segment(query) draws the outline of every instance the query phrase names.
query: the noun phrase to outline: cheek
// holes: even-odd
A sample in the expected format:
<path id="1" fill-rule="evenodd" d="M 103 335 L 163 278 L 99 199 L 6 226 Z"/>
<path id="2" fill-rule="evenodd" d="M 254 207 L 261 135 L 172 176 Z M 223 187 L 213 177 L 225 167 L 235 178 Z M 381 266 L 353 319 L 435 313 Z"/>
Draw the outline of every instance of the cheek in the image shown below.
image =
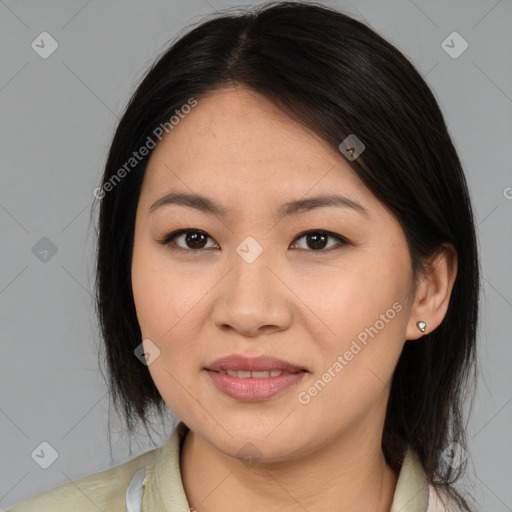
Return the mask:
<path id="1" fill-rule="evenodd" d="M 159 353 L 148 366 L 151 377 L 165 402 L 176 414 L 185 414 L 195 406 L 188 393 L 183 393 L 183 383 L 189 380 L 186 374 L 197 362 L 197 347 L 194 342 L 200 337 L 193 331 L 197 328 L 198 323 L 194 321 L 191 311 L 193 307 L 204 293 L 194 287 L 195 280 L 181 268 L 173 268 L 171 262 L 148 244 L 140 243 L 134 247 L 131 273 L 134 299 L 138 321 L 141 329 L 145 352 Z"/>
<path id="2" fill-rule="evenodd" d="M 197 286 L 199 279 L 195 278 L 191 268 L 188 272 L 182 265 L 178 266 L 172 262 L 171 258 L 166 257 L 164 250 L 152 248 L 149 242 L 142 242 L 135 245 L 132 264 L 132 287 L 138 320 L 144 337 L 154 339 L 164 343 L 173 338 L 173 334 L 186 328 L 188 314 L 201 297 L 201 291 Z"/>
<path id="3" fill-rule="evenodd" d="M 143 338 L 155 339 L 160 338 L 161 333 L 159 327 L 162 323 L 164 310 L 170 305 L 167 303 L 169 296 L 164 292 L 171 283 L 166 282 L 167 275 L 159 273 L 159 269 L 155 262 L 151 252 L 144 243 L 137 242 L 134 247 L 131 272 L 132 290 L 139 324 L 142 332 Z"/>
<path id="4" fill-rule="evenodd" d="M 397 310 L 405 310 L 404 300 L 407 281 L 405 273 L 391 272 L 390 265 L 383 260 L 377 261 L 354 258 L 348 265 L 336 269 L 329 275 L 311 277 L 311 273 L 303 275 L 299 281 L 294 284 L 297 295 L 302 298 L 310 311 L 312 319 L 316 318 L 321 328 L 323 340 L 329 340 L 327 345 L 332 349 L 342 348 L 346 342 L 356 337 L 367 328 L 378 322 L 377 328 L 384 333 L 398 332 L 401 325 L 401 316 Z M 380 316 L 385 315 L 383 324 Z M 393 308 L 394 303 L 400 304 Z"/>
<path id="5" fill-rule="evenodd" d="M 362 420 L 376 404 L 383 408 L 383 398 L 389 390 L 389 383 L 402 349 L 401 333 L 405 308 L 400 301 L 390 301 L 387 296 L 374 295 L 371 302 L 367 301 L 363 307 L 353 308 L 349 300 L 341 299 L 341 309 L 337 309 L 337 315 L 325 316 L 326 320 L 336 333 L 325 337 L 315 347 L 319 362 L 315 367 L 315 372 L 304 386 L 299 389 L 297 399 L 303 410 L 305 422 L 309 415 L 323 418 L 333 429 L 348 428 Z"/>
<path id="6" fill-rule="evenodd" d="M 324 396 L 317 401 L 325 404 L 333 401 L 352 407 L 355 399 L 363 408 L 379 396 L 391 377 L 402 350 L 407 316 L 406 297 L 409 284 L 406 264 L 397 267 L 397 255 L 391 252 L 364 260 L 362 257 L 328 281 L 328 287 L 311 286 L 311 280 L 305 277 L 302 285 L 306 291 L 309 282 L 308 305 L 326 328 L 315 347 L 319 363 L 316 369 L 321 381 L 317 387 L 323 390 L 317 394 Z"/>
<path id="7" fill-rule="evenodd" d="M 167 403 L 173 408 L 181 409 L 180 403 L 176 403 L 182 393 L 181 386 L 200 370 L 201 362 L 200 356 L 205 340 L 203 331 L 206 313 L 203 307 L 209 290 L 216 284 L 218 276 L 204 275 L 198 265 L 174 261 L 165 251 L 154 247 L 149 242 L 135 245 L 132 263 L 132 285 L 137 317 L 141 330 L 143 339 L 149 339 L 158 349 L 159 357 L 148 367 L 155 384 Z"/>

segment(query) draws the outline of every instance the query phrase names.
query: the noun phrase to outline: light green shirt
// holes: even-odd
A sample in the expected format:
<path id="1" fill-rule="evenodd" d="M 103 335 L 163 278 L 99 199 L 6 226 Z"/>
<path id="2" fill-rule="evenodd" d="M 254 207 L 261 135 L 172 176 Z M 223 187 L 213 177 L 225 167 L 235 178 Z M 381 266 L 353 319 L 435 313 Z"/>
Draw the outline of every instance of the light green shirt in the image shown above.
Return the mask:
<path id="1" fill-rule="evenodd" d="M 160 447 L 147 452 L 119 465 L 67 483 L 41 493 L 14 506 L 9 512 L 138 512 L 194 512 L 193 504 L 188 504 L 181 478 L 179 462 L 181 444 L 189 428 L 181 421 L 176 426 L 167 441 Z M 416 454 L 410 448 L 406 454 L 400 470 L 392 506 L 390 512 L 435 512 L 448 510 L 441 507 L 427 482 L 425 473 Z M 127 509 L 127 490 L 130 485 L 129 499 L 131 509 Z"/>

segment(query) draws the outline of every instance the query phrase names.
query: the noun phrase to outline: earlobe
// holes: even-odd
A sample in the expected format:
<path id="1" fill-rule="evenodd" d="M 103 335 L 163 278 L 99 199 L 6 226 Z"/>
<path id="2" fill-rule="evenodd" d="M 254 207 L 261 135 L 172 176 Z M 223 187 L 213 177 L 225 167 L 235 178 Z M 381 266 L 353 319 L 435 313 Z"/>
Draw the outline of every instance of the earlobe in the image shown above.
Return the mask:
<path id="1" fill-rule="evenodd" d="M 406 334 L 406 339 L 413 340 L 420 338 L 427 330 L 431 332 L 441 324 L 447 312 L 457 273 L 457 254 L 453 245 L 446 242 L 438 250 L 425 270 L 423 279 L 417 289 L 416 295 L 410 313 L 409 323 Z"/>

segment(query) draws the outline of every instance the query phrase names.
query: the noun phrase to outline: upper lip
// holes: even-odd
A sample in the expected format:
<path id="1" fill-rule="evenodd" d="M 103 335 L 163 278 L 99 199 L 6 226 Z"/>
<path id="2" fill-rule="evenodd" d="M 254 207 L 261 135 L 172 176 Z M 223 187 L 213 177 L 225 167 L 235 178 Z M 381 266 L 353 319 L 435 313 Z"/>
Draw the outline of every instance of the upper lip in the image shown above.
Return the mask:
<path id="1" fill-rule="evenodd" d="M 279 359 L 269 356 L 250 357 L 234 354 L 218 359 L 206 366 L 207 370 L 215 371 L 226 370 L 257 371 L 261 371 L 280 370 L 288 372 L 308 371 L 303 368 Z"/>

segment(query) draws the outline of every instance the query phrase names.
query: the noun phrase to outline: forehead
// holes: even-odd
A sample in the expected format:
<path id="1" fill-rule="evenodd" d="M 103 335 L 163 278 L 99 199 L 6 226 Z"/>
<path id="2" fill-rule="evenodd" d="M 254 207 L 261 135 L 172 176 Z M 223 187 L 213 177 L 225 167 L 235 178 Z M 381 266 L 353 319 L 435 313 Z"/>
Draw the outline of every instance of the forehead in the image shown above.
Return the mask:
<path id="1" fill-rule="evenodd" d="M 229 204 L 239 201 L 275 200 L 280 203 L 304 196 L 338 192 L 366 205 L 368 209 L 379 208 L 379 204 L 348 164 L 344 157 L 313 132 L 289 117 L 274 104 L 258 93 L 242 88 L 226 88 L 198 100 L 197 106 L 181 118 L 171 131 L 165 135 L 153 152 L 147 166 L 143 189 L 143 195 L 155 200 L 166 193 L 172 191 L 201 193 L 218 198 L 220 203 Z"/>

